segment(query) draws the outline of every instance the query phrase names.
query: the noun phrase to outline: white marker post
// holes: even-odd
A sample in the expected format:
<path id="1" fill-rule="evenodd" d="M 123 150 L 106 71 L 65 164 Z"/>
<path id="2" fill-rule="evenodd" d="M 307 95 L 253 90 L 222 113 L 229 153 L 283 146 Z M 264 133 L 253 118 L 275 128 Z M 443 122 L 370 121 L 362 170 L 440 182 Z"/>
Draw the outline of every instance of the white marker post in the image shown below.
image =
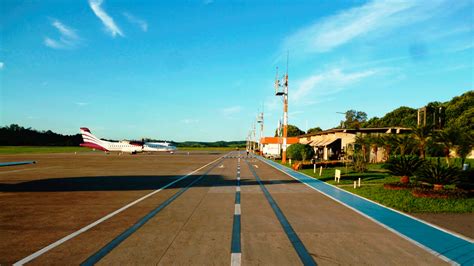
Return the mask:
<path id="1" fill-rule="evenodd" d="M 341 175 L 341 171 L 337 169 L 335 171 L 335 180 L 338 184 L 340 181 Z"/>
<path id="2" fill-rule="evenodd" d="M 354 190 L 357 186 L 357 181 L 354 181 Z"/>
<path id="3" fill-rule="evenodd" d="M 290 167 L 292 163 L 291 158 L 290 157 L 289 161 Z"/>
<path id="4" fill-rule="evenodd" d="M 320 166 L 319 176 L 323 175 L 322 174 L 322 166 Z"/>
<path id="5" fill-rule="evenodd" d="M 358 178 L 358 187 L 362 186 L 361 185 L 361 178 Z"/>
<path id="6" fill-rule="evenodd" d="M 314 168 L 313 172 L 315 175 L 316 171 L 316 164 L 314 162 Z"/>

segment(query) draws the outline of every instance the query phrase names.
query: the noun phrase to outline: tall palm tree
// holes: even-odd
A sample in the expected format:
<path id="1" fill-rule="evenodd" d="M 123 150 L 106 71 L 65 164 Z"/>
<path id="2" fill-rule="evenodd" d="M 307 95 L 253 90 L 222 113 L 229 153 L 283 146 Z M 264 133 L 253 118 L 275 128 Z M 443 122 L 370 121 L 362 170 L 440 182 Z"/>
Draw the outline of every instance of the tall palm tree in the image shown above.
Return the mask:
<path id="1" fill-rule="evenodd" d="M 391 134 L 387 134 L 381 137 L 381 144 L 384 148 L 384 156 L 383 160 L 386 161 L 388 160 L 392 151 L 392 148 L 396 146 L 396 135 Z"/>
<path id="2" fill-rule="evenodd" d="M 409 134 L 400 134 L 402 135 L 397 135 L 393 137 L 393 143 L 395 147 L 395 152 L 401 155 L 402 156 L 406 155 L 407 153 L 411 153 L 411 151 L 416 144 L 416 143 L 413 137 Z"/>
<path id="3" fill-rule="evenodd" d="M 367 148 L 369 145 L 369 138 L 367 135 L 361 134 L 362 135 L 357 135 L 355 139 L 355 144 L 359 145 L 361 147 L 361 151 L 364 162 L 367 162 Z"/>
<path id="4" fill-rule="evenodd" d="M 461 132 L 461 134 L 457 140 L 456 143 L 457 144 L 455 148 L 456 149 L 456 153 L 461 157 L 461 167 L 462 167 L 464 163 L 466 158 L 471 152 L 474 148 L 474 132 L 466 129 L 466 130 Z"/>
<path id="5" fill-rule="evenodd" d="M 445 156 L 446 162 L 449 167 L 450 163 L 450 160 L 449 162 L 450 155 L 450 151 L 454 148 L 461 137 L 461 131 L 456 128 L 452 127 L 454 128 L 446 128 L 441 131 L 436 132 L 433 136 L 433 140 L 437 143 L 441 145 L 442 145 Z"/>
<path id="6" fill-rule="evenodd" d="M 384 142 L 383 137 L 378 134 L 373 134 L 368 136 L 368 144 L 370 145 L 371 151 L 374 155 L 374 157 L 372 161 L 371 159 L 371 163 L 377 163 L 377 156 L 379 147 L 383 146 L 384 144 Z"/>
<path id="7" fill-rule="evenodd" d="M 425 157 L 425 151 L 428 140 L 431 138 L 432 132 L 432 127 L 430 126 L 420 126 L 415 128 L 414 128 L 412 132 L 412 136 L 417 142 L 420 154 L 420 158 L 424 159 Z"/>

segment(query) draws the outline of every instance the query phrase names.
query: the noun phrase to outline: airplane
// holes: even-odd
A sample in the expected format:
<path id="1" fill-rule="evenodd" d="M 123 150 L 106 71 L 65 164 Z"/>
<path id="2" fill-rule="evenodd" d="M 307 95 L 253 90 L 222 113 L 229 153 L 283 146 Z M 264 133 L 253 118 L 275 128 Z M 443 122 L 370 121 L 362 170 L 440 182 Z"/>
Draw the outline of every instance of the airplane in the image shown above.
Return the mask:
<path id="1" fill-rule="evenodd" d="M 114 142 L 102 140 L 93 135 L 89 129 L 81 126 L 80 130 L 84 143 L 81 143 L 80 146 L 100 150 L 107 152 L 122 152 L 134 154 L 144 152 L 167 152 L 174 153 L 176 147 L 166 142 L 152 142 L 126 141 Z"/>

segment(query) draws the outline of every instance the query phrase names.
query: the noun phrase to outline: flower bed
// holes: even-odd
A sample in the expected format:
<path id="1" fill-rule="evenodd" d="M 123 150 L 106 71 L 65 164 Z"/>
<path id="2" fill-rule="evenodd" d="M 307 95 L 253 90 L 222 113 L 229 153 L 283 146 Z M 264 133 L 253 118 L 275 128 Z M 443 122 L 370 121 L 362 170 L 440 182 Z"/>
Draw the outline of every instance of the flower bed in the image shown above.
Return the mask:
<path id="1" fill-rule="evenodd" d="M 411 191 L 413 196 L 420 198 L 438 198 L 442 199 L 453 198 L 468 198 L 474 196 L 469 192 L 464 190 L 458 189 L 449 189 L 437 190 L 425 188 L 416 188 Z"/>

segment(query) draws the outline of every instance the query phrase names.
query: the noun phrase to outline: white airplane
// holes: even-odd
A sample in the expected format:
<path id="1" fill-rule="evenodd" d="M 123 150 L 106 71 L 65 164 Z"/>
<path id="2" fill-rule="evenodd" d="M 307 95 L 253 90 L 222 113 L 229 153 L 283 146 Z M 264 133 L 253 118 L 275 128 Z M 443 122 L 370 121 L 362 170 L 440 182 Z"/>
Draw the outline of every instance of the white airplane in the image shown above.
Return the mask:
<path id="1" fill-rule="evenodd" d="M 142 152 L 167 152 L 174 153 L 176 147 L 166 142 L 149 142 L 127 141 L 114 142 L 106 141 L 100 139 L 93 135 L 88 128 L 82 127 L 80 130 L 84 142 L 79 145 L 81 146 L 108 152 L 110 151 L 123 152 L 134 154 Z"/>

